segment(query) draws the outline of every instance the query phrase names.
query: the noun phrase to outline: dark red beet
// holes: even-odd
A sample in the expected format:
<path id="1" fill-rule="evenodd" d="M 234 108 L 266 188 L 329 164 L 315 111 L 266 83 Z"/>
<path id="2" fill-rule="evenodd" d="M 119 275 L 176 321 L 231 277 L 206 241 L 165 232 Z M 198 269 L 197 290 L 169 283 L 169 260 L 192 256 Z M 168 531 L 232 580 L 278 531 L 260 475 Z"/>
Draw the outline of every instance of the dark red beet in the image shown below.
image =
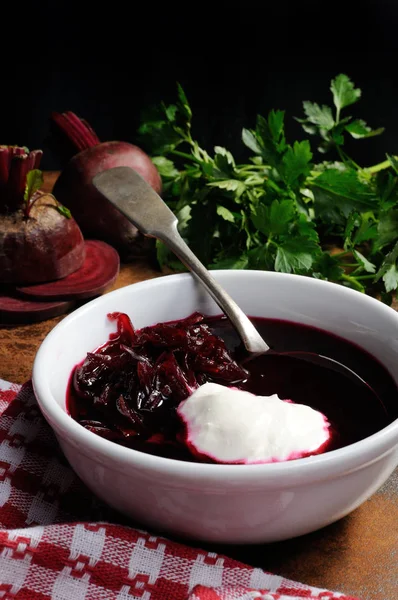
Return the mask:
<path id="1" fill-rule="evenodd" d="M 87 299 L 101 294 L 115 281 L 119 272 L 119 256 L 115 249 L 104 242 L 93 240 L 85 241 L 85 260 L 82 266 L 78 270 L 64 278 L 56 281 L 31 286 L 19 287 L 16 289 L 24 295 L 31 297 L 45 299 Z"/>
<path id="2" fill-rule="evenodd" d="M 79 152 L 68 163 L 55 184 L 54 195 L 71 210 L 85 236 L 103 240 L 111 244 L 126 258 L 144 256 L 153 246 L 153 240 L 143 237 L 132 224 L 97 191 L 92 182 L 93 176 L 104 170 L 120 166 L 127 166 L 137 171 L 153 188 L 157 193 L 161 193 L 162 187 L 161 176 L 148 155 L 135 145 L 120 141 L 112 141 L 101 143 L 89 125 L 70 112 L 61 114 L 55 112 L 51 118 L 60 132 L 70 140 Z"/>
<path id="3" fill-rule="evenodd" d="M 38 169 L 42 155 L 42 150 L 29 151 L 26 147 L 8 146 L 0 146 L 0 282 L 5 283 L 36 283 L 65 277 L 80 267 L 84 259 L 84 242 L 82 234 L 77 224 L 68 211 L 52 196 L 39 191 L 43 181 L 42 173 Z"/>
<path id="4" fill-rule="evenodd" d="M 55 317 L 65 313 L 74 306 L 74 302 L 50 301 L 37 301 L 20 298 L 2 294 L 0 294 L 0 324 L 16 325 L 17 324 L 37 322 Z"/>
<path id="5" fill-rule="evenodd" d="M 59 204 L 51 194 L 42 194 L 33 203 L 28 219 L 21 210 L 7 215 L 2 215 L 0 219 L 0 282 L 5 283 L 36 283 L 63 278 L 80 268 L 85 258 L 85 248 L 83 236 L 74 218 L 68 218 L 58 212 L 57 208 Z"/>

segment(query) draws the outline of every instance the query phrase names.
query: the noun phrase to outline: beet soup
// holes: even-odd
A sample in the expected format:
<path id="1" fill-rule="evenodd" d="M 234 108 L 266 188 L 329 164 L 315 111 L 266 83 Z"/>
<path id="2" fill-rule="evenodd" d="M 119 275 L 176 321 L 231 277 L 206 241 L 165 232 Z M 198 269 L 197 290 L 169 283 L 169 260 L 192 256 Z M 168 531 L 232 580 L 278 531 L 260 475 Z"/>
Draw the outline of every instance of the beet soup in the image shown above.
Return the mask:
<path id="1" fill-rule="evenodd" d="M 185 319 L 135 330 L 128 316 L 122 313 L 113 313 L 107 316 L 117 322 L 117 330 L 104 345 L 90 353 L 72 372 L 67 393 L 67 409 L 72 418 L 94 433 L 121 445 L 152 454 L 192 462 L 214 462 L 193 455 L 184 443 L 182 424 L 177 414 L 178 405 L 203 383 L 212 382 L 266 396 L 278 394 L 279 398 L 306 405 L 324 414 L 331 426 L 331 439 L 325 451 L 341 448 L 370 436 L 394 421 L 398 414 L 398 389 L 390 374 L 374 357 L 356 345 L 324 331 L 309 326 L 275 319 L 250 318 L 273 351 L 282 352 L 300 350 L 325 355 L 345 365 L 366 381 L 368 385 L 328 368 L 301 359 L 276 355 L 264 355 L 246 362 L 244 348 L 227 317 L 205 317 L 197 312 Z"/>

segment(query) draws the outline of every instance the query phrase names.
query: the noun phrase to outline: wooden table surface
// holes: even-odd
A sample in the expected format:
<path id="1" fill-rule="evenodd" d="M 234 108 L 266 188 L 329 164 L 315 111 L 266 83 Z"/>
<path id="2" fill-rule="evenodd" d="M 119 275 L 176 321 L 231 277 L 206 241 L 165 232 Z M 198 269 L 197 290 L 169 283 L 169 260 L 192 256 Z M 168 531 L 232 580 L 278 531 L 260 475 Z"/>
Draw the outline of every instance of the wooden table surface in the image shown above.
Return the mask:
<path id="1" fill-rule="evenodd" d="M 223 546 L 211 548 L 247 563 L 296 580 L 323 588 L 334 589 L 367 600 L 398 600 L 398 469 L 383 487 L 370 499 L 344 519 L 317 532 L 289 541 L 254 547 Z M 13 382 L 22 383 L 30 378 L 33 359 L 40 344 L 47 334 L 63 317 L 58 317 L 41 323 L 0 329 L 0 377 Z M 150 278 L 160 276 L 159 272 L 142 263 L 122 265 L 118 279 L 109 291 Z M 46 176 L 46 188 L 51 189 L 57 174 L 49 172 Z"/>

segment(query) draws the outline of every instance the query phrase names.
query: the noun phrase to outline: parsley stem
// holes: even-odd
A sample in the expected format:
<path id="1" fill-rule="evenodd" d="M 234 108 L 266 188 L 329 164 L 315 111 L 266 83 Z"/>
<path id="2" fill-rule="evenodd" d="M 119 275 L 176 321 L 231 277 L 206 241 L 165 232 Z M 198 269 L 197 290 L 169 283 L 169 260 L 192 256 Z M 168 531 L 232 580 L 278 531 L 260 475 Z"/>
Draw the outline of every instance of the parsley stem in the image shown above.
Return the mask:
<path id="1" fill-rule="evenodd" d="M 357 276 L 354 278 L 358 280 L 363 280 L 374 279 L 375 275 L 376 274 L 371 274 L 367 275 Z"/>
<path id="2" fill-rule="evenodd" d="M 347 166 L 346 156 L 345 158 L 344 154 L 339 145 L 336 146 L 338 154 L 342 162 Z"/>
<path id="3" fill-rule="evenodd" d="M 389 160 L 387 160 L 372 166 L 368 167 L 364 169 L 367 173 L 374 174 L 378 172 L 386 169 L 392 166 Z M 398 156 L 394 156 L 395 157 L 398 161 Z"/>
<path id="4" fill-rule="evenodd" d="M 344 274 L 341 277 L 341 279 L 348 282 L 359 291 L 362 292 L 363 292 L 363 286 L 356 280 L 359 279 L 361 278 L 359 277 L 355 278 L 351 276 Z M 367 276 L 362 276 L 365 277 Z"/>
<path id="5" fill-rule="evenodd" d="M 200 164 L 203 162 L 201 161 L 191 154 L 190 154 L 176 150 L 171 150 L 171 152 L 170 153 L 176 156 L 177 156 L 191 160 L 199 164 Z"/>
<path id="6" fill-rule="evenodd" d="M 260 165 L 250 164 L 248 165 L 237 165 L 237 169 L 240 171 L 263 170 L 266 170 L 270 168 L 268 165 Z"/>
<path id="7" fill-rule="evenodd" d="M 352 252 L 350 251 L 341 251 L 343 252 L 335 253 L 332 255 L 330 255 L 334 258 L 339 258 L 350 254 Z"/>
<path id="8" fill-rule="evenodd" d="M 345 165 L 349 167 L 354 167 L 359 171 L 364 171 L 364 169 L 359 165 L 344 152 L 340 147 L 341 146 L 337 146 L 337 150 L 340 158 Z"/>
<path id="9" fill-rule="evenodd" d="M 353 166 L 359 171 L 363 172 L 365 170 L 362 167 L 347 155 L 345 155 L 347 159 L 352 166 Z"/>
<path id="10" fill-rule="evenodd" d="M 271 233 L 268 237 L 268 239 L 266 245 L 267 250 L 271 244 L 272 245 L 273 245 L 277 247 L 276 241 L 275 243 L 272 239 L 272 237 Z"/>
<path id="11" fill-rule="evenodd" d="M 240 170 L 242 169 L 245 170 L 249 170 L 252 168 L 258 168 L 263 166 L 264 165 L 248 164 L 238 164 L 237 163 L 236 168 Z"/>

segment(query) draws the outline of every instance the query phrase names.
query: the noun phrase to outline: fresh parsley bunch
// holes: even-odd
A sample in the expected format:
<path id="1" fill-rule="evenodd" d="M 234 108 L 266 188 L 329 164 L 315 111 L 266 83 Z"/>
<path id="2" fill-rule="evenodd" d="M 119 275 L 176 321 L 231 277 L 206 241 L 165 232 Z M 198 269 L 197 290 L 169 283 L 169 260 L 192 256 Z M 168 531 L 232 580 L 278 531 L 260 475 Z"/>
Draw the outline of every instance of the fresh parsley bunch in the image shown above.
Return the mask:
<path id="1" fill-rule="evenodd" d="M 149 149 L 164 181 L 164 198 L 178 217 L 180 232 L 192 249 L 209 268 L 252 268 L 307 275 L 340 283 L 360 291 L 380 296 L 386 303 L 391 303 L 398 284 L 398 161 L 390 155 L 384 163 L 368 168 L 362 167 L 346 154 L 343 144 L 347 135 L 357 139 L 382 134 L 383 128 L 373 130 L 362 120 L 346 115 L 346 109 L 358 101 L 361 93 L 345 74 L 340 74 L 331 83 L 334 108 L 307 101 L 303 103 L 305 117 L 298 119 L 307 135 L 319 139 L 318 150 L 323 153 L 335 152 L 335 160 L 314 163 L 309 139 L 288 143 L 284 131 L 285 112 L 280 110 L 271 110 L 267 118 L 258 115 L 255 129 L 243 129 L 242 141 L 251 152 L 250 160 L 245 164 L 237 164 L 229 151 L 217 145 L 211 155 L 193 139 L 191 132 L 192 112 L 183 89 L 178 85 L 178 103 L 167 106 L 162 104 L 145 117 L 139 130 L 145 144 Z M 158 257 L 160 265 L 176 270 L 183 270 L 182 264 L 159 242 Z"/>

